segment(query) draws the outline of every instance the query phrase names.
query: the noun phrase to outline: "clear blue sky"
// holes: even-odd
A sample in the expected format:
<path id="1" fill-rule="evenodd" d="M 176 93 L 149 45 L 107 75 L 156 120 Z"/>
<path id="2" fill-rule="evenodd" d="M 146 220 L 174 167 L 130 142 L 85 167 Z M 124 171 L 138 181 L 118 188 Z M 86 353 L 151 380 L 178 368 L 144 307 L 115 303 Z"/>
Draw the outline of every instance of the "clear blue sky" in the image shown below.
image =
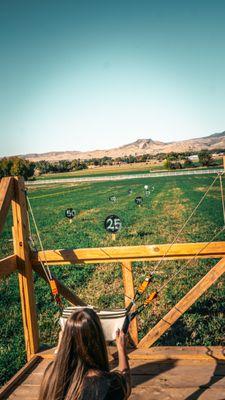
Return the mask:
<path id="1" fill-rule="evenodd" d="M 208 135 L 225 129 L 225 1 L 139 0 L 135 1 L 61 0 L 0 0 L 0 155 L 5 155 L 58 150 L 85 150 L 112 147 L 128 143 L 140 138 L 168 141 Z"/>

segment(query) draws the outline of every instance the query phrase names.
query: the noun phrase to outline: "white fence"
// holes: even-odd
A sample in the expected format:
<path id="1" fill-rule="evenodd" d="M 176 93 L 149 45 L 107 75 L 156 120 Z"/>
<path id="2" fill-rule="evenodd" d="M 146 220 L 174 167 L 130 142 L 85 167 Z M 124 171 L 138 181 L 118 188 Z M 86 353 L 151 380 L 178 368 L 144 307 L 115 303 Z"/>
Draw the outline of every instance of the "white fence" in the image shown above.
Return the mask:
<path id="1" fill-rule="evenodd" d="M 86 177 L 71 178 L 53 179 L 47 179 L 32 181 L 27 181 L 26 186 L 41 185 L 60 183 L 71 183 L 90 182 L 113 181 L 117 181 L 130 179 L 151 178 L 170 176 L 178 176 L 193 175 L 216 174 L 224 172 L 224 169 L 206 169 L 202 170 L 192 170 L 164 172 L 155 172 L 139 174 L 121 175 L 106 176 Z"/>

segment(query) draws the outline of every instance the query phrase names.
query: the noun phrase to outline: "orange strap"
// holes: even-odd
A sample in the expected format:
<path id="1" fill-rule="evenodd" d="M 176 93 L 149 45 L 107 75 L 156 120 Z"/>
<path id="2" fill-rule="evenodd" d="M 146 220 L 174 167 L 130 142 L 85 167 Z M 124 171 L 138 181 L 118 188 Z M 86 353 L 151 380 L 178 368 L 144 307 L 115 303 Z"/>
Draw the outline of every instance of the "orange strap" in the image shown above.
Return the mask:
<path id="1" fill-rule="evenodd" d="M 149 284 L 152 277 L 151 275 L 148 275 L 138 289 L 138 292 L 141 294 L 145 291 Z"/>
<path id="2" fill-rule="evenodd" d="M 150 294 L 147 298 L 144 303 L 144 306 L 147 306 L 151 301 L 157 297 L 157 291 L 154 291 L 151 293 Z"/>
<path id="3" fill-rule="evenodd" d="M 54 296 L 58 295 L 58 289 L 56 283 L 57 282 L 53 279 L 51 279 L 50 282 L 51 291 Z"/>

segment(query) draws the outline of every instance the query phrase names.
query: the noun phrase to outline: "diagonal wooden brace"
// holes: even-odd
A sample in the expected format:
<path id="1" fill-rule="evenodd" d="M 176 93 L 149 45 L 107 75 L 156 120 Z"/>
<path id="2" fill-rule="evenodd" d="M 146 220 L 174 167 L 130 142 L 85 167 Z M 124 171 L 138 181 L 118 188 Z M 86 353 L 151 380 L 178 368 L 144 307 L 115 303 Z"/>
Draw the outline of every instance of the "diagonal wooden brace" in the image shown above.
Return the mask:
<path id="1" fill-rule="evenodd" d="M 78 306 L 86 306 L 87 304 L 82 300 L 70 289 L 65 285 L 58 279 L 53 275 L 55 281 L 60 295 L 61 295 L 73 305 Z M 37 272 L 48 284 L 48 280 L 41 266 L 37 265 L 36 265 L 32 267 L 35 272 Z"/>
<path id="2" fill-rule="evenodd" d="M 189 292 L 156 324 L 146 335 L 139 343 L 138 348 L 148 348 L 153 344 L 174 324 L 200 297 L 203 293 L 207 291 L 225 272 L 225 258 L 222 258 Z"/>
<path id="3" fill-rule="evenodd" d="M 17 258 L 15 254 L 12 255 L 0 260 L 0 279 L 9 275 L 13 272 L 17 270 Z"/>

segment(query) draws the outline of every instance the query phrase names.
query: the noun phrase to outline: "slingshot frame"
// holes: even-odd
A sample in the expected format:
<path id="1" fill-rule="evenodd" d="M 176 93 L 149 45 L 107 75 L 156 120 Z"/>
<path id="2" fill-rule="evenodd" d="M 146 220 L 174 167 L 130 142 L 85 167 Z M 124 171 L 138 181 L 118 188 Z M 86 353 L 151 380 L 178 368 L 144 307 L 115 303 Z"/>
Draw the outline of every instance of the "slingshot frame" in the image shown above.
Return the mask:
<path id="1" fill-rule="evenodd" d="M 184 312 L 188 310 L 203 293 L 225 273 L 225 241 L 213 242 L 204 247 L 204 243 L 174 243 L 170 249 L 170 244 L 143 246 L 134 246 L 78 249 L 72 250 L 47 250 L 44 255 L 42 251 L 32 252 L 29 246 L 29 226 L 28 221 L 24 179 L 16 177 L 2 178 L 0 185 L 0 235 L 3 228 L 9 208 L 12 206 L 13 220 L 13 232 L 14 254 L 10 256 L 0 260 L 0 278 L 9 275 L 14 271 L 18 272 L 23 322 L 27 359 L 30 360 L 39 350 L 39 332 L 36 311 L 33 277 L 33 270 L 37 272 L 43 279 L 47 279 L 41 267 L 40 261 L 47 261 L 49 265 L 68 265 L 83 264 L 106 263 L 121 263 L 122 267 L 125 301 L 125 307 L 134 296 L 134 288 L 132 266 L 132 261 L 159 261 L 166 253 L 165 260 L 173 260 L 197 258 L 216 258 L 220 259 L 216 265 L 210 269 L 208 273 L 153 327 L 138 344 L 137 319 L 133 320 L 130 331 L 132 339 L 138 348 L 147 348 L 156 342 L 177 320 Z M 71 290 L 64 285 L 61 281 L 55 278 L 59 293 L 73 305 L 86 305 L 83 301 Z"/>

